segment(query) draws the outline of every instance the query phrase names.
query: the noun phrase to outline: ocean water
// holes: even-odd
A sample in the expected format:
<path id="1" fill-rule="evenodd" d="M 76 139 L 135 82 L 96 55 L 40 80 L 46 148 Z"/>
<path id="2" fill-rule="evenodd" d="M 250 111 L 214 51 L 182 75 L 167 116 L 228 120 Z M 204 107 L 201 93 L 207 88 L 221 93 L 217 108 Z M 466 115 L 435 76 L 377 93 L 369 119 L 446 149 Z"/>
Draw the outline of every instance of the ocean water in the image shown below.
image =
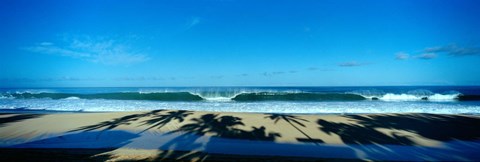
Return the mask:
<path id="1" fill-rule="evenodd" d="M 400 87 L 155 87 L 147 88 L 143 87 L 117 88 L 20 88 L 14 89 L 8 88 L 0 89 L 0 111 L 23 111 L 27 110 L 48 111 L 80 111 L 87 112 L 120 111 L 136 111 L 162 109 L 180 109 L 185 110 L 243 112 L 320 114 L 327 113 L 408 113 L 412 112 L 419 113 L 464 114 L 480 114 L 480 86 L 402 86 Z"/>

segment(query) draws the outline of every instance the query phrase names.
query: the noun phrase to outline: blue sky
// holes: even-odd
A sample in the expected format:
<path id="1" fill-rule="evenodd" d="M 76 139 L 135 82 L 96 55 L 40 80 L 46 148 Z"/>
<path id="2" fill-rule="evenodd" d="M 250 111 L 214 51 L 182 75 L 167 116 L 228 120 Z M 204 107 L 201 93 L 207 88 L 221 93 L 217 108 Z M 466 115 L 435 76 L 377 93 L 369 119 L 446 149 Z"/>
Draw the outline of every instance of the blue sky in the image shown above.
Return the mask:
<path id="1" fill-rule="evenodd" d="M 0 87 L 59 87 L 134 86 L 348 86 L 403 85 L 480 85 L 480 1 L 450 0 L 345 1 L 339 0 L 272 1 L 198 0 L 182 0 L 136 1 L 116 0 L 88 1 L 1 0 L 0 8 Z"/>

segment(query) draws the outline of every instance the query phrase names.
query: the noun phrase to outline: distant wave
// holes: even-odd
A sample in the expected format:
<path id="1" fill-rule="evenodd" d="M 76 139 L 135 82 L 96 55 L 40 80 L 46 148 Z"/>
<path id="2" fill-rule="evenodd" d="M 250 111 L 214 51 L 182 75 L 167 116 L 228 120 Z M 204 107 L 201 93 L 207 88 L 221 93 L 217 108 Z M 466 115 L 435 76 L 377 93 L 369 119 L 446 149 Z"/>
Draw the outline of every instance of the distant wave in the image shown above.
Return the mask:
<path id="1" fill-rule="evenodd" d="M 349 93 L 353 94 L 357 94 L 362 96 L 368 99 L 374 100 L 391 101 L 447 101 L 451 101 L 462 100 L 463 102 L 463 97 L 467 96 L 468 95 L 464 95 L 459 92 L 455 91 L 448 91 L 442 94 L 436 93 L 434 93 L 428 90 L 422 89 L 416 89 L 418 90 L 414 90 L 408 91 L 404 93 L 386 93 L 382 91 L 378 90 L 364 90 L 349 92 Z M 478 97 L 477 100 L 479 99 Z M 476 99 L 471 99 L 474 100 Z"/>
<path id="2" fill-rule="evenodd" d="M 142 100 L 165 101 L 198 101 L 205 100 L 201 97 L 187 92 L 176 92 L 154 93 L 150 93 L 128 92 L 123 93 L 109 93 L 87 94 L 80 94 L 58 93 L 20 93 L 8 94 L 12 97 L 19 99 L 35 99 L 40 98 L 61 99 L 98 99 L 121 100 Z"/>
<path id="3" fill-rule="evenodd" d="M 435 101 L 453 101 L 458 99 L 459 94 L 446 94 L 448 95 L 440 94 L 424 95 L 418 96 L 420 95 L 402 94 L 396 94 L 388 93 L 384 95 L 379 97 L 370 97 L 370 99 L 376 99 L 386 101 L 418 101 L 422 100 Z"/>
<path id="4" fill-rule="evenodd" d="M 283 92 L 275 93 L 265 92 L 261 92 L 259 93 L 243 93 L 235 96 L 232 100 L 237 101 L 352 101 L 365 100 L 366 98 L 360 95 L 353 94 L 335 93 L 281 93 Z"/>
<path id="5" fill-rule="evenodd" d="M 68 100 L 76 100 L 81 98 L 78 97 L 68 97 L 64 99 Z"/>
<path id="6" fill-rule="evenodd" d="M 63 93 L 50 93 L 46 92 L 40 93 L 35 93 L 24 92 L 20 93 L 15 93 L 1 94 L 0 99 L 39 99 L 43 98 L 56 99 L 95 99 L 118 100 L 139 100 L 162 101 L 183 101 L 187 102 L 196 101 L 214 101 L 218 102 L 223 101 L 252 102 L 265 101 L 310 101 L 314 102 L 323 101 L 353 101 L 370 100 L 393 101 L 473 101 L 480 100 L 480 95 L 465 95 L 458 93 L 447 94 L 427 93 L 416 94 L 408 93 L 404 94 L 384 93 L 370 93 L 366 94 L 350 93 L 324 93 L 302 92 L 227 92 L 200 92 L 153 92 L 149 93 L 139 92 L 125 92 L 105 93 L 85 94 Z"/>
<path id="7" fill-rule="evenodd" d="M 112 93 L 84 94 L 54 93 L 30 93 L 27 92 L 23 93 L 16 93 L 4 95 L 4 96 L 17 99 L 37 99 L 41 98 L 60 99 L 100 99 L 123 100 L 141 100 L 164 101 L 233 101 L 250 102 L 257 101 L 352 101 L 365 100 L 366 98 L 360 95 L 336 93 L 327 93 L 323 94 L 319 93 L 308 93 L 286 92 L 266 92 L 244 93 L 246 92 L 235 94 L 221 93 L 213 94 L 215 93 L 207 94 L 196 94 L 188 92 L 156 92 L 148 93 L 134 92 Z"/>

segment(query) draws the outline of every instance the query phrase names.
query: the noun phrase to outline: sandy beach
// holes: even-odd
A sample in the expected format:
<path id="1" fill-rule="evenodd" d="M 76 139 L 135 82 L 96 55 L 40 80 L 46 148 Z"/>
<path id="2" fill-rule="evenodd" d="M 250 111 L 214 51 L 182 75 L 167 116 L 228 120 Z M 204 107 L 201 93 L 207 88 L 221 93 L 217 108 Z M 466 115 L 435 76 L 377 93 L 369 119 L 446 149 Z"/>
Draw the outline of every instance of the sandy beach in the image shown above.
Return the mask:
<path id="1" fill-rule="evenodd" d="M 242 161 L 256 160 L 303 161 L 324 159 L 331 160 L 448 160 L 462 161 L 480 160 L 480 117 L 468 115 L 406 114 L 323 115 L 298 115 L 276 114 L 211 112 L 175 110 L 157 110 L 142 112 L 80 113 L 4 113 L 0 115 L 0 160 L 30 160 L 35 159 L 120 161 L 125 160 L 180 160 L 189 161 L 230 160 L 234 159 Z"/>

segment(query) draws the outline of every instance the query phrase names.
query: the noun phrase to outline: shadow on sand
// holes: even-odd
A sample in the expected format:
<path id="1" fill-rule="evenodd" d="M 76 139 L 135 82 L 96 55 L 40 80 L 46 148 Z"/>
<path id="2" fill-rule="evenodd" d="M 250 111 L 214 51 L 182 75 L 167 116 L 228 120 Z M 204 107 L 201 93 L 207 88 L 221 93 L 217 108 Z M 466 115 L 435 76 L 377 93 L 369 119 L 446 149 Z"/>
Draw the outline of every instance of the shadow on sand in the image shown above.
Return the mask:
<path id="1" fill-rule="evenodd" d="M 308 120 L 301 118 L 297 116 L 284 114 L 265 114 L 267 115 L 265 118 L 275 121 L 274 122 L 276 125 L 278 121 L 284 121 L 291 125 L 293 127 L 307 138 L 297 138 L 296 137 L 297 141 L 302 142 L 318 144 L 319 143 L 324 143 L 324 141 L 320 139 L 314 139 L 308 135 L 308 134 L 301 130 L 298 126 L 305 127 L 306 127 L 304 123 L 303 125 L 303 122 L 309 122 Z"/>
<path id="2" fill-rule="evenodd" d="M 36 118 L 43 116 L 42 114 L 11 114 L 14 116 L 0 117 L 0 127 L 12 122 L 18 122 L 29 119 Z M 3 115 L 11 115 L 9 114 L 0 114 Z"/>
<path id="3" fill-rule="evenodd" d="M 121 147 L 129 143 L 133 139 L 139 137 L 139 135 L 123 131 L 112 130 L 114 131 L 91 131 L 52 137 L 35 141 L 20 144 L 0 149 L 0 160 L 5 161 L 49 161 L 53 160 L 70 161 L 105 161 L 111 158 L 111 156 L 107 154 L 102 154 Z"/>
<path id="4" fill-rule="evenodd" d="M 146 129 L 138 133 L 139 134 L 154 128 L 160 129 L 164 126 L 172 122 L 179 124 L 187 121 L 187 117 L 189 117 L 188 123 L 173 131 L 166 133 L 169 134 L 181 134 L 161 147 L 164 148 L 169 148 L 169 150 L 182 150 L 180 146 L 187 145 L 191 148 L 203 148 L 208 149 L 209 145 L 208 139 L 205 143 L 199 145 L 196 141 L 207 134 L 209 137 L 218 138 L 244 140 L 267 141 L 275 141 L 276 137 L 281 137 L 280 133 L 272 132 L 267 132 L 266 126 L 251 126 L 250 129 L 240 129 L 246 125 L 242 122 L 242 118 L 230 115 L 222 115 L 209 113 L 202 115 L 199 117 L 190 117 L 193 113 L 192 111 L 180 110 L 156 110 L 150 112 L 130 115 L 101 122 L 97 124 L 81 127 L 70 131 L 70 132 L 81 131 L 85 132 L 92 131 L 98 131 L 97 137 L 98 136 L 102 135 L 102 132 L 106 132 L 123 125 L 130 125 L 137 121 L 141 124 L 137 126 L 147 126 Z M 199 151 L 187 152 L 175 151 L 175 154 L 168 150 L 162 152 L 157 160 L 184 160 L 205 159 L 208 154 Z M 141 119 L 145 117 L 145 121 Z"/>
<path id="5" fill-rule="evenodd" d="M 81 127 L 70 131 L 68 132 L 81 131 L 90 131 L 94 130 L 101 129 L 104 131 L 106 130 L 110 130 L 118 127 L 122 125 L 129 125 L 138 120 L 141 118 L 149 116 L 153 114 L 157 114 L 157 113 L 165 110 L 156 110 L 146 113 L 138 114 L 134 114 L 121 117 L 106 121 L 97 124 Z"/>
<path id="6" fill-rule="evenodd" d="M 189 121 L 193 123 L 185 124 L 177 130 L 169 133 L 183 133 L 165 144 L 160 148 L 169 148 L 170 150 L 166 150 L 159 154 L 155 160 L 169 160 L 194 161 L 198 160 L 202 161 L 211 158 L 207 153 L 199 151 L 191 151 L 185 152 L 171 151 L 174 150 L 181 150 L 183 145 L 187 145 L 194 150 L 202 149 L 205 150 L 209 150 L 212 145 L 211 140 L 219 138 L 242 140 L 269 141 L 275 141 L 276 137 L 281 137 L 280 133 L 272 132 L 266 132 L 266 128 L 264 126 L 256 127 L 252 126 L 250 130 L 239 129 L 240 126 L 245 126 L 241 118 L 229 115 L 205 114 L 197 118 L 193 118 Z M 204 135 L 210 136 L 210 138 L 200 143 L 199 142 Z"/>
<path id="7" fill-rule="evenodd" d="M 320 130 L 331 135 L 336 135 L 340 137 L 342 141 L 350 147 L 355 149 L 362 154 L 364 159 L 379 160 L 384 160 L 388 159 L 392 160 L 415 161 L 438 161 L 476 161 L 480 159 L 479 152 L 480 146 L 479 142 L 480 138 L 480 118 L 455 115 L 415 114 L 383 114 L 381 115 L 348 115 L 342 116 L 357 123 L 354 124 L 334 122 L 318 119 L 317 122 Z M 414 140 L 415 137 L 442 142 L 442 147 L 420 147 L 418 141 Z"/>
<path id="8" fill-rule="evenodd" d="M 358 115 L 351 115 L 343 116 L 359 123 L 357 124 L 353 124 L 330 122 L 319 118 L 317 122 L 320 127 L 320 130 L 328 134 L 337 134 L 345 144 L 385 144 L 408 145 L 416 145 L 416 143 L 407 136 L 396 133 L 388 134 L 379 131 L 379 129 L 384 129 L 405 131 L 433 140 L 441 141 L 460 140 L 480 140 L 480 118 L 461 116 L 426 114 L 408 114 L 394 115 L 370 115 L 366 116 Z"/>
<path id="9" fill-rule="evenodd" d="M 70 131 L 96 132 L 96 136 L 103 136 L 102 132 L 110 132 L 119 126 L 137 124 L 146 128 L 131 138 L 138 138 L 144 132 L 151 129 L 160 129 L 173 122 L 180 127 L 165 134 L 176 135 L 157 148 L 160 152 L 155 159 L 144 159 L 148 160 L 171 160 L 190 161 L 215 160 L 213 154 L 207 150 L 219 150 L 217 148 L 236 149 L 229 146 L 229 142 L 245 143 L 268 142 L 275 145 L 268 146 L 281 146 L 274 143 L 282 135 L 277 132 L 273 132 L 263 125 L 249 126 L 245 125 L 242 118 L 232 115 L 223 115 L 215 113 L 208 113 L 197 116 L 190 111 L 180 110 L 157 110 L 151 112 L 129 115 L 92 125 L 81 127 Z M 371 157 L 381 159 L 391 156 L 402 156 L 389 146 L 413 146 L 417 149 L 423 149 L 415 146 L 419 145 L 411 136 L 417 136 L 442 142 L 459 140 L 464 141 L 480 140 L 480 118 L 455 115 L 411 114 L 383 114 L 381 115 L 349 115 L 341 116 L 353 122 L 346 123 L 329 121 L 322 119 L 316 119 L 319 133 L 338 136 L 347 146 L 335 156 L 341 157 L 357 158 L 352 149 L 362 152 Z M 298 116 L 282 114 L 266 114 L 262 119 L 268 119 L 277 124 L 281 121 L 286 123 L 304 136 L 296 137 L 297 141 L 311 143 L 316 145 L 308 145 L 312 154 L 320 153 L 327 155 L 332 153 L 324 154 L 318 150 L 330 151 L 334 148 L 322 145 L 323 140 L 315 138 L 319 136 L 311 131 L 307 134 L 303 129 L 308 129 L 306 124 L 312 122 Z M 411 154 L 414 158 L 428 160 L 430 154 L 427 150 L 424 154 Z M 101 157 L 107 159 L 112 158 L 116 155 L 97 151 L 97 155 L 103 153 Z M 267 145 L 262 144 L 267 149 Z M 188 150 L 183 149 L 188 146 Z M 390 130 L 386 132 L 381 130 Z"/>
<path id="10" fill-rule="evenodd" d="M 150 119 L 145 121 L 144 120 L 142 125 L 148 125 L 148 128 L 140 132 L 141 133 L 142 133 L 148 130 L 156 127 L 159 129 L 171 122 L 174 121 L 178 121 L 179 123 L 184 122 L 185 118 L 194 113 L 191 111 L 182 110 L 174 111 L 169 111 L 164 114 L 158 113 L 163 111 L 161 110 L 157 110 L 149 113 L 149 115 L 153 116 L 152 119 Z"/>

